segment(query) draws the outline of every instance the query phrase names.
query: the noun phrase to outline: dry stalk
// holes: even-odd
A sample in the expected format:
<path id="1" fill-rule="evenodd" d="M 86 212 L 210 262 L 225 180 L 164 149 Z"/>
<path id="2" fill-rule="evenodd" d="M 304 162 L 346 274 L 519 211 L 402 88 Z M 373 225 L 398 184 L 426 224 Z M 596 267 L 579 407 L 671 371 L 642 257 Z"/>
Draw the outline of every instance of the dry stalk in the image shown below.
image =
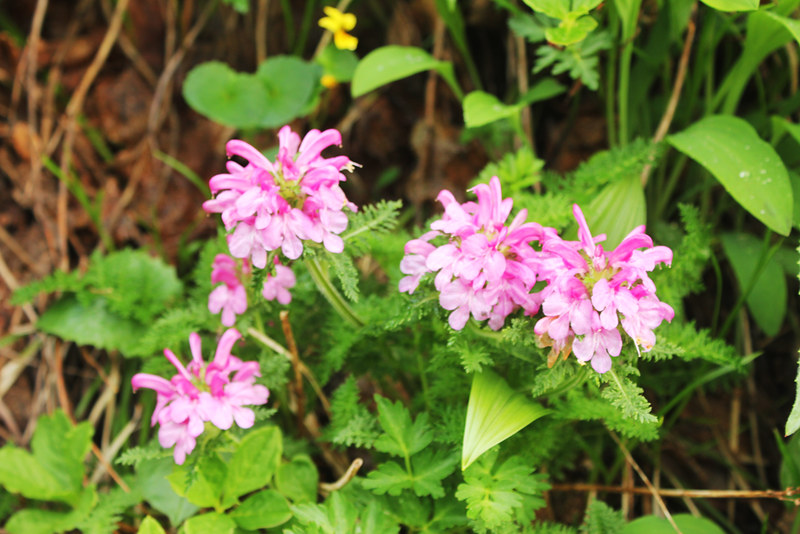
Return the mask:
<path id="1" fill-rule="evenodd" d="M 284 335 L 286 339 L 289 351 L 291 355 L 291 361 L 294 372 L 294 381 L 291 387 L 294 393 L 295 406 L 298 425 L 298 430 L 306 429 L 305 420 L 305 405 L 306 401 L 303 386 L 302 376 L 300 368 L 300 359 L 298 350 L 289 319 L 289 312 L 283 309 L 279 314 Z"/>
<path id="2" fill-rule="evenodd" d="M 319 493 L 326 498 L 331 493 L 340 489 L 345 486 L 348 482 L 354 478 L 360 468 L 363 464 L 363 460 L 360 458 L 356 458 L 352 462 L 344 474 L 336 482 L 328 483 L 320 482 L 318 486 Z"/>

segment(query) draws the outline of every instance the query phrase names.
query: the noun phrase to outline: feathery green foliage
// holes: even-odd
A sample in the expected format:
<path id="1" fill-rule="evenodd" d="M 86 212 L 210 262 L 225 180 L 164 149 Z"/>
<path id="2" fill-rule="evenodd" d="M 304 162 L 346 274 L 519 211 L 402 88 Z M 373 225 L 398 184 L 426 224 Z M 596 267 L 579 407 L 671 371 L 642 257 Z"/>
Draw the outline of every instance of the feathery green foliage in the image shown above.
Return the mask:
<path id="1" fill-rule="evenodd" d="M 364 405 L 360 401 L 358 386 L 354 376 L 350 375 L 335 391 L 331 403 L 332 418 L 329 425 L 325 431 L 325 438 L 338 445 L 361 447 L 371 447 L 378 435 L 377 422 L 375 417 L 369 413 Z"/>

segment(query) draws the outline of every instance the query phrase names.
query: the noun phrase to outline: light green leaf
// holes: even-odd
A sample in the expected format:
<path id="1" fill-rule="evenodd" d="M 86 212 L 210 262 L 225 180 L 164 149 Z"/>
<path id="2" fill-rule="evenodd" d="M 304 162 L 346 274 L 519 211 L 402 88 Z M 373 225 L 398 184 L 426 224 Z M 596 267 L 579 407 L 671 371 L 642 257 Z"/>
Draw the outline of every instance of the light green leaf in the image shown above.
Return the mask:
<path id="1" fill-rule="evenodd" d="M 166 515 L 171 525 L 176 526 L 180 524 L 187 518 L 195 514 L 199 508 L 175 492 L 167 478 L 175 466 L 172 457 L 165 458 L 144 460 L 139 463 L 136 470 L 136 481 L 144 498 L 153 508 Z"/>
<path id="2" fill-rule="evenodd" d="M 667 137 L 670 144 L 702 165 L 717 179 L 741 206 L 771 229 L 782 235 L 788 235 L 792 225 L 793 207 L 792 189 L 786 168 L 775 150 L 758 136 L 755 130 L 745 120 L 731 116 L 711 116 L 703 119 L 681 132 Z"/>
<path id="3" fill-rule="evenodd" d="M 294 503 L 309 502 L 315 502 L 317 493 L 317 488 L 319 476 L 315 465 L 308 455 L 298 455 L 293 457 L 291 461 L 280 465 L 275 475 L 275 483 L 276 487 L 282 494 L 291 499 Z"/>
<path id="4" fill-rule="evenodd" d="M 193 504 L 201 508 L 210 507 L 217 508 L 220 504 L 221 497 L 226 481 L 226 464 L 215 454 L 202 456 L 191 468 L 186 464 L 175 467 L 172 473 L 167 477 L 170 482 L 175 493 L 186 498 Z"/>
<path id="5" fill-rule="evenodd" d="M 153 517 L 148 515 L 142 521 L 138 530 L 136 534 L 166 534 L 166 533 L 162 526 Z"/>
<path id="6" fill-rule="evenodd" d="M 185 521 L 178 534 L 233 534 L 236 528 L 236 523 L 229 516 L 214 512 L 210 512 L 202 515 L 195 516 Z"/>
<path id="7" fill-rule="evenodd" d="M 562 93 L 566 90 L 566 87 L 558 82 L 553 78 L 542 78 L 537 82 L 524 94 L 520 98 L 520 102 L 517 107 L 523 107 L 541 101 L 549 99 Z"/>
<path id="8" fill-rule="evenodd" d="M 266 87 L 247 73 L 238 73 L 222 62 L 214 61 L 198 65 L 189 72 L 183 84 L 183 95 L 189 106 L 199 113 L 219 123 L 239 128 L 253 128 L 259 125 L 265 103 L 269 98 Z"/>
<path id="9" fill-rule="evenodd" d="M 442 484 L 442 480 L 451 474 L 458 461 L 457 455 L 450 454 L 445 450 L 437 450 L 427 449 L 422 451 L 412 459 L 413 477 L 411 486 L 415 494 L 420 497 L 429 495 L 435 498 L 439 498 L 443 497 L 445 493 Z"/>
<path id="10" fill-rule="evenodd" d="M 795 381 L 796 397 L 791 411 L 786 423 L 785 432 L 785 436 L 789 436 L 795 433 L 800 427 L 800 366 L 798 366 L 798 370 Z"/>
<path id="11" fill-rule="evenodd" d="M 314 60 L 323 68 L 324 74 L 330 75 L 338 82 L 348 82 L 352 79 L 359 60 L 355 53 L 349 50 L 338 49 L 334 44 L 329 44 Z"/>
<path id="12" fill-rule="evenodd" d="M 263 108 L 259 120 L 258 126 L 262 128 L 272 128 L 281 126 L 302 114 L 304 108 L 313 94 L 320 75 L 320 67 L 306 62 L 294 56 L 273 56 L 260 64 L 254 77 L 261 82 L 266 90 L 267 98 L 262 104 Z"/>
<path id="13" fill-rule="evenodd" d="M 265 427 L 249 433 L 242 439 L 228 464 L 227 476 L 225 484 L 225 497 L 222 504 L 228 506 L 240 496 L 268 485 L 279 464 L 282 453 L 282 436 L 280 430 L 276 427 Z"/>
<path id="14" fill-rule="evenodd" d="M 710 7 L 720 11 L 732 12 L 741 11 L 753 11 L 758 9 L 759 5 L 759 0 L 700 0 Z"/>
<path id="15" fill-rule="evenodd" d="M 751 315 L 758 325 L 767 335 L 772 336 L 776 335 L 785 318 L 787 302 L 787 289 L 785 277 L 781 266 L 772 258 L 767 264 L 747 297 L 746 302 Z M 741 291 L 745 290 L 751 283 L 761 257 L 764 252 L 764 247 L 760 240 L 748 234 L 723 234 L 721 238 L 724 251 L 732 266 Z"/>
<path id="16" fill-rule="evenodd" d="M 400 526 L 392 516 L 381 504 L 377 499 L 371 499 L 365 510 L 361 513 L 361 522 L 362 532 L 367 533 L 396 534 L 400 531 Z"/>
<path id="17" fill-rule="evenodd" d="M 371 52 L 360 61 L 354 73 L 351 89 L 353 97 L 358 97 L 382 86 L 418 73 L 430 70 L 436 70 L 449 84 L 458 98 L 462 98 L 462 93 L 455 78 L 453 67 L 451 63 L 437 60 L 421 48 L 398 46 L 393 45 L 379 48 Z"/>
<path id="18" fill-rule="evenodd" d="M 373 491 L 378 495 L 382 495 L 388 493 L 393 496 L 397 496 L 401 494 L 404 489 L 411 489 L 412 481 L 407 471 L 395 461 L 388 461 L 381 464 L 375 469 L 369 472 L 366 479 L 362 483 L 364 487 Z"/>
<path id="19" fill-rule="evenodd" d="M 33 455 L 40 465 L 57 479 L 59 487 L 79 493 L 82 488 L 83 477 L 85 473 L 84 460 L 90 449 L 94 426 L 88 422 L 83 422 L 76 426 L 72 424 L 64 412 L 60 409 L 55 411 L 52 415 L 41 417 L 38 422 L 31 444 Z"/>
<path id="20" fill-rule="evenodd" d="M 800 43 L 800 22 L 799 20 L 780 15 L 772 11 L 764 10 L 762 13 L 772 19 L 784 26 L 791 34 L 798 43 Z M 758 3 L 758 0 L 751 0 L 754 2 Z M 744 1 L 746 0 L 739 0 Z"/>
<path id="21" fill-rule="evenodd" d="M 470 395 L 462 451 L 462 470 L 466 468 L 487 450 L 516 433 L 535 420 L 550 412 L 523 395 L 513 391 L 501 377 L 487 369 L 474 375 Z"/>
<path id="22" fill-rule="evenodd" d="M 653 516 L 645 516 L 637 519 L 628 523 L 622 531 L 622 534 L 674 534 L 675 531 L 667 519 Z M 724 531 L 713 522 L 703 517 L 697 517 L 687 514 L 677 514 L 672 516 L 675 522 L 682 534 L 724 534 Z"/>
<path id="23" fill-rule="evenodd" d="M 88 303 L 79 302 L 74 295 L 68 294 L 63 296 L 48 307 L 47 311 L 38 318 L 37 328 L 45 332 L 73 342 L 79 345 L 88 345 L 107 350 L 118 350 L 126 357 L 140 355 L 138 343 L 148 330 L 144 324 L 111 311 L 107 300 L 99 296 L 95 297 Z"/>
<path id="24" fill-rule="evenodd" d="M 607 185 L 596 195 L 585 209 L 584 214 L 594 236 L 605 232 L 607 238 L 603 245 L 604 249 L 611 250 L 617 246 L 627 234 L 637 226 L 645 224 L 646 220 L 646 202 L 643 189 L 638 175 L 630 174 Z"/>
<path id="25" fill-rule="evenodd" d="M 286 522 L 293 516 L 286 500 L 281 494 L 272 489 L 266 489 L 249 496 L 245 501 L 229 514 L 239 527 L 249 530 L 253 530 L 276 527 Z"/>
<path id="26" fill-rule="evenodd" d="M 67 512 L 60 512 L 52 510 L 44 510 L 32 508 L 26 508 L 13 515 L 4 526 L 5 530 L 10 534 L 47 534 L 70 531 L 76 528 L 90 513 L 92 509 L 97 503 L 98 498 L 95 486 L 92 485 L 84 489 L 76 498 L 73 509 Z"/>
<path id="27" fill-rule="evenodd" d="M 549 42 L 561 46 L 568 46 L 584 40 L 588 35 L 592 31 L 597 27 L 598 23 L 592 16 L 582 16 L 571 13 L 555 28 L 546 28 L 545 35 Z"/>
<path id="28" fill-rule="evenodd" d="M 379 395 L 374 395 L 379 414 L 379 422 L 384 432 L 374 443 L 374 449 L 397 456 L 408 457 L 420 451 L 429 445 L 433 439 L 433 432 L 427 421 L 427 413 L 421 413 L 413 423 L 408 409 L 399 401 L 393 402 Z"/>
<path id="29" fill-rule="evenodd" d="M 614 5 L 620 17 L 622 24 L 621 42 L 626 42 L 634 37 L 638 20 L 639 11 L 641 6 L 642 0 L 614 0 Z"/>
<path id="30" fill-rule="evenodd" d="M 536 12 L 543 13 L 549 16 L 560 20 L 567 16 L 570 11 L 570 3 L 563 0 L 523 0 L 527 5 Z"/>
<path id="31" fill-rule="evenodd" d="M 464 123 L 468 128 L 472 128 L 484 125 L 502 119 L 508 118 L 513 116 L 519 112 L 519 107 L 507 105 L 499 101 L 494 95 L 481 91 L 474 91 L 466 95 L 463 101 L 464 117 Z"/>

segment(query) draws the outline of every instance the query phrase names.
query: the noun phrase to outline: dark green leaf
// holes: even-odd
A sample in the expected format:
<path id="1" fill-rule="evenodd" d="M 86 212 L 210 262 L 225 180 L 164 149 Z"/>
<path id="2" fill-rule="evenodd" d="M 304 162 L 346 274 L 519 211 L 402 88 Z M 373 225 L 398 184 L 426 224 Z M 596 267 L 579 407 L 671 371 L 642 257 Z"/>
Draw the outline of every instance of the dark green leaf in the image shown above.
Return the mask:
<path id="1" fill-rule="evenodd" d="M 294 503 L 309 502 L 313 502 L 316 500 L 318 480 L 319 476 L 315 465 L 309 456 L 305 455 L 297 455 L 292 458 L 290 462 L 286 463 L 280 465 L 275 475 L 275 484 L 277 489 L 285 496 L 291 499 Z"/>
<path id="2" fill-rule="evenodd" d="M 408 457 L 420 451 L 429 445 L 433 439 L 433 432 L 427 421 L 427 413 L 422 413 L 413 423 L 408 409 L 398 401 L 394 403 L 384 397 L 375 394 L 375 400 L 378 406 L 379 422 L 385 433 L 375 441 L 374 446 L 377 450 L 397 456 Z"/>
<path id="3" fill-rule="evenodd" d="M 222 504 L 227 506 L 233 503 L 240 496 L 268 485 L 279 464 L 283 449 L 281 431 L 276 427 L 265 427 L 249 433 L 242 439 L 227 466 L 227 476 L 225 484 L 225 497 Z"/>
<path id="4" fill-rule="evenodd" d="M 265 489 L 250 496 L 229 514 L 239 527 L 249 530 L 255 530 L 265 528 L 274 528 L 286 522 L 293 516 L 286 500 L 280 493 L 271 489 Z"/>

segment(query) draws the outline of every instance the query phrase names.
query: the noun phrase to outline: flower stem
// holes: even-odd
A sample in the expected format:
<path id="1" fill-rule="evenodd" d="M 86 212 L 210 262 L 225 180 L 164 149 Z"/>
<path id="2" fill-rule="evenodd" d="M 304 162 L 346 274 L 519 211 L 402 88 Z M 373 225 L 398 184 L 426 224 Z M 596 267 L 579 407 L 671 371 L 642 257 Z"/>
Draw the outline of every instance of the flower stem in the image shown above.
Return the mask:
<path id="1" fill-rule="evenodd" d="M 305 263 L 312 278 L 318 288 L 322 294 L 339 314 L 343 318 L 348 322 L 355 326 L 359 327 L 364 326 L 365 323 L 349 305 L 344 298 L 335 287 L 327 274 L 327 270 L 321 264 L 317 258 L 306 258 Z"/>

